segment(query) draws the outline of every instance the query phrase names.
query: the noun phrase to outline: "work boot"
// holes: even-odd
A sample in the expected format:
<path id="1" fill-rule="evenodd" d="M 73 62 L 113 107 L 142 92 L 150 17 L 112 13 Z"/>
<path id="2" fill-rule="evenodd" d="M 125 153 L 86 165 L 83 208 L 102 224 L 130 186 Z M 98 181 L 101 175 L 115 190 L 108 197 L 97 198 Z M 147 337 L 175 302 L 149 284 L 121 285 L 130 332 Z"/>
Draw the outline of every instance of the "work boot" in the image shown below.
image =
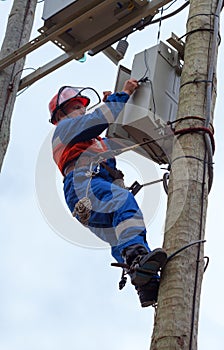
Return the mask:
<path id="1" fill-rule="evenodd" d="M 150 252 L 143 245 L 139 244 L 135 244 L 125 248 L 122 254 L 125 260 L 125 262 L 129 267 L 128 273 L 131 279 L 131 283 L 136 286 L 140 286 L 144 285 L 150 281 L 153 276 L 157 275 L 158 271 L 165 265 L 167 258 L 167 254 L 162 248 L 158 248 Z"/>
<path id="2" fill-rule="evenodd" d="M 153 305 L 157 302 L 157 298 L 158 294 L 159 286 L 160 281 L 159 278 L 152 278 L 147 284 L 140 286 L 136 287 L 136 288 L 140 301 L 142 307 L 147 307 Z"/>

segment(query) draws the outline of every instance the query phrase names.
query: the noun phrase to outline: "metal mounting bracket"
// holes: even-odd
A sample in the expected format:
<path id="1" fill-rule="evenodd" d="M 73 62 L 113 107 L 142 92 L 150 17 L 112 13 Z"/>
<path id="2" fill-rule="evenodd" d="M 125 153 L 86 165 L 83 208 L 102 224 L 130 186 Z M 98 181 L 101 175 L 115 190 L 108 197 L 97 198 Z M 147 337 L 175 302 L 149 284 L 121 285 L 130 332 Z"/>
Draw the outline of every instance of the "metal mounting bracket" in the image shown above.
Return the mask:
<path id="1" fill-rule="evenodd" d="M 179 54 L 180 59 L 183 60 L 184 60 L 184 54 L 185 44 L 181 39 L 180 40 L 176 34 L 172 33 L 170 38 L 167 39 L 167 42 L 177 50 Z"/>

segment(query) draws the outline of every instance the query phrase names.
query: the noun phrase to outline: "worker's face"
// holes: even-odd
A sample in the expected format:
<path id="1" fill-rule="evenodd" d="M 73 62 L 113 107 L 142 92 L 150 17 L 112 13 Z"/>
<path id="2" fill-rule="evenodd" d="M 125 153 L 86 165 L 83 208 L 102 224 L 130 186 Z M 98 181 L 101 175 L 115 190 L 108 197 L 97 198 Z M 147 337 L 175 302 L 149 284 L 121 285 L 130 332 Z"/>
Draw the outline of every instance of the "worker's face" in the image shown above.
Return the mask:
<path id="1" fill-rule="evenodd" d="M 84 115 L 86 111 L 86 109 L 82 103 L 82 102 L 78 100 L 77 101 L 72 100 L 74 101 L 68 101 L 63 107 L 63 112 L 69 117 L 76 117 L 80 115 Z"/>
<path id="2" fill-rule="evenodd" d="M 69 101 L 63 105 L 63 108 L 58 110 L 56 117 L 57 117 L 58 121 L 68 117 L 73 118 L 74 118 L 80 115 L 84 115 L 86 111 L 86 109 L 82 103 L 81 101 L 77 100 L 78 101 L 74 100 L 73 101 Z"/>

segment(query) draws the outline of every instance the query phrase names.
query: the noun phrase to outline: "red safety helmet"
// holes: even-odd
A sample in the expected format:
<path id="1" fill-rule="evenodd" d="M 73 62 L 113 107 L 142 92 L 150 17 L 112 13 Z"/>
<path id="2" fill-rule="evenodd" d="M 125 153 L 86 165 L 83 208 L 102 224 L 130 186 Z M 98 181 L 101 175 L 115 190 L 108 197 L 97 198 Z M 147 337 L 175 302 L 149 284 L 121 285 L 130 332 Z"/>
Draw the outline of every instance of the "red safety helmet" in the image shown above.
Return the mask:
<path id="1" fill-rule="evenodd" d="M 90 104 L 90 99 L 86 96 L 81 95 L 81 91 L 74 87 L 68 86 L 64 86 L 59 89 L 59 90 L 57 94 L 52 98 L 49 104 L 49 109 L 51 116 L 50 122 L 53 124 L 57 124 L 56 115 L 57 111 L 61 109 L 62 111 L 63 109 L 63 105 L 69 101 L 79 101 L 84 105 L 82 106 L 86 107 Z"/>

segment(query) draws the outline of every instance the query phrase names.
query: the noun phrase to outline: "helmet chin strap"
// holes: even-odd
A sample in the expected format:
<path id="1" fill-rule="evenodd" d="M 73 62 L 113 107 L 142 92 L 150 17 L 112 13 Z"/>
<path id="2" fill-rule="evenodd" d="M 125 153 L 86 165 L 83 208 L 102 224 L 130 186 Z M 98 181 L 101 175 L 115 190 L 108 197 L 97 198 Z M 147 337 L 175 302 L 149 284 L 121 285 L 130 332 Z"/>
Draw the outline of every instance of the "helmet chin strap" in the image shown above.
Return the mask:
<path id="1" fill-rule="evenodd" d="M 67 115 L 63 107 L 60 109 L 60 112 L 61 110 L 64 115 L 64 116 L 68 116 Z"/>

